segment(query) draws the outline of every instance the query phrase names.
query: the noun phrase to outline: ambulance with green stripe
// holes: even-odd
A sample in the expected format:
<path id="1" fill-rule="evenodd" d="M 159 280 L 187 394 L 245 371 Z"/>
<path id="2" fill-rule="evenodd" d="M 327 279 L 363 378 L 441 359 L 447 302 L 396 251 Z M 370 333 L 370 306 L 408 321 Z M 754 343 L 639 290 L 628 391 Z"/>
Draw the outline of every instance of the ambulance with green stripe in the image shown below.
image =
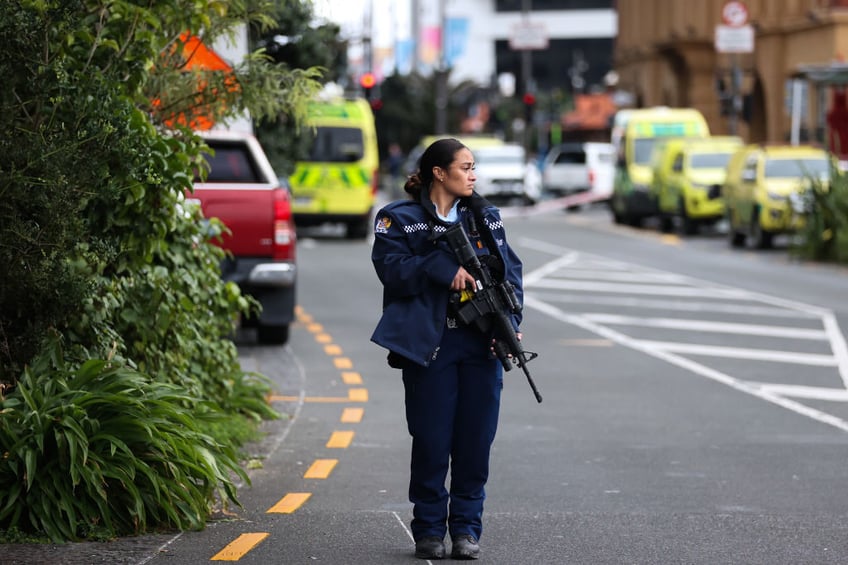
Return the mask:
<path id="1" fill-rule="evenodd" d="M 293 198 L 292 207 L 296 226 L 312 226 L 330 223 L 343 223 L 346 227 L 346 236 L 351 239 L 364 239 L 371 230 L 371 214 L 375 203 L 379 180 L 379 158 L 374 117 L 370 106 L 365 99 L 336 99 L 310 102 L 304 131 L 309 138 L 309 151 L 306 160 L 297 163 L 289 181 Z"/>
<path id="2" fill-rule="evenodd" d="M 710 135 L 709 128 L 704 116 L 696 109 L 686 108 L 652 107 L 648 108 L 624 110 L 623 119 L 617 119 L 613 134 L 618 156 L 612 195 L 610 204 L 615 222 L 639 226 L 645 218 L 658 214 L 657 202 L 650 190 L 653 172 L 651 159 L 657 140 L 673 138 L 705 138 Z"/>

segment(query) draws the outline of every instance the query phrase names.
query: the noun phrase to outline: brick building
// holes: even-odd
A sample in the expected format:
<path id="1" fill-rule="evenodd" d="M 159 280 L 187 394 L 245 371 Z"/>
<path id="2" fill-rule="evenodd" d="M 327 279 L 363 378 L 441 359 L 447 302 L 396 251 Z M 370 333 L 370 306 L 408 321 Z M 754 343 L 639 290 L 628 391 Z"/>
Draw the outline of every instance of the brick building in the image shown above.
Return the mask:
<path id="1" fill-rule="evenodd" d="M 812 141 L 827 143 L 834 99 L 844 101 L 839 92 L 848 81 L 848 65 L 841 62 L 848 57 L 848 0 L 745 0 L 742 4 L 747 10 L 747 24 L 753 28 L 754 50 L 750 53 L 716 53 L 715 26 L 723 25 L 722 12 L 727 0 L 617 0 L 618 34 L 615 46 L 614 64 L 619 77 L 619 88 L 632 93 L 636 106 L 666 105 L 698 108 L 706 116 L 713 134 L 737 133 L 751 142 Z M 735 107 L 729 96 L 734 90 L 739 93 Z M 722 112 L 722 98 L 728 101 Z"/>

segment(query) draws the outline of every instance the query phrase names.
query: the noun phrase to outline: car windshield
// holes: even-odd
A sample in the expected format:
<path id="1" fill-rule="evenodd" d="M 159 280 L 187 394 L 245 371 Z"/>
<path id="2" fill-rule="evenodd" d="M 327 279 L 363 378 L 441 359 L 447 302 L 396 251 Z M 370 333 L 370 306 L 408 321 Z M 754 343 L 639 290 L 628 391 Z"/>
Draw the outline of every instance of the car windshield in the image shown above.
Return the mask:
<path id="1" fill-rule="evenodd" d="M 313 135 L 308 156 L 308 161 L 319 162 L 354 162 L 363 158 L 364 146 L 362 130 L 357 128 L 331 127 L 318 127 L 313 130 L 306 127 L 306 135 Z"/>
<path id="2" fill-rule="evenodd" d="M 582 151 L 563 151 L 558 154 L 555 159 L 555 164 L 585 164 L 586 160 L 586 156 L 585 152 L 581 150 Z"/>
<path id="3" fill-rule="evenodd" d="M 816 178 L 820 178 L 828 176 L 830 172 L 830 164 L 827 159 L 821 158 L 772 158 L 766 160 L 765 167 L 765 178 L 795 178 L 811 176 Z"/>
<path id="4" fill-rule="evenodd" d="M 525 160 L 523 151 L 519 150 L 514 150 L 506 148 L 489 148 L 487 149 L 479 149 L 473 152 L 475 157 L 476 165 L 495 164 L 512 164 L 523 165 Z"/>
<path id="5" fill-rule="evenodd" d="M 690 164 L 691 168 L 698 169 L 725 168 L 730 160 L 731 152 L 725 153 L 693 153 L 690 157 Z"/>

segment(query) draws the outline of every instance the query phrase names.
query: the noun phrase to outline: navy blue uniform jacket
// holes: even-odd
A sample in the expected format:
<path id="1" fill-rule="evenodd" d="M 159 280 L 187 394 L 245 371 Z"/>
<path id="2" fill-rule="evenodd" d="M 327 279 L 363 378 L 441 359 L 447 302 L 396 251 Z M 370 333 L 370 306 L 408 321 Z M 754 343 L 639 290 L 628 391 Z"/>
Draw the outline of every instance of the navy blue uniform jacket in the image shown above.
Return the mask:
<path id="1" fill-rule="evenodd" d="M 375 220 L 375 239 L 372 251 L 372 260 L 377 274 L 384 287 L 382 316 L 371 338 L 373 342 L 422 366 L 427 366 L 436 356 L 445 326 L 451 283 L 459 267 L 459 263 L 445 241 L 433 237 L 444 231 L 445 225 L 414 199 L 390 203 L 377 213 Z M 489 228 L 494 238 L 498 253 L 505 267 L 505 277 L 514 285 L 518 301 L 523 304 L 522 263 L 509 246 L 498 209 L 482 199 L 485 204 L 481 213 L 486 227 L 479 226 L 480 230 Z M 468 217 L 473 214 L 467 199 L 462 199 L 458 209 L 460 222 L 467 227 Z M 516 330 L 521 320 L 520 313 L 512 316 Z M 468 236 L 473 245 L 478 239 Z"/>

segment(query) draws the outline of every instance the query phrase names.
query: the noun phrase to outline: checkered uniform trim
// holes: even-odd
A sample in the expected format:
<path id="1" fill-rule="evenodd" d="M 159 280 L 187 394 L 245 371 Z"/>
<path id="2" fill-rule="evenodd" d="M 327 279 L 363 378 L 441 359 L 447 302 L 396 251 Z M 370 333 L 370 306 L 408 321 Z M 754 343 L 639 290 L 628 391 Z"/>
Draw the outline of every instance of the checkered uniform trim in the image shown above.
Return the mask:
<path id="1" fill-rule="evenodd" d="M 500 220 L 493 222 L 489 222 L 488 220 L 484 220 L 487 226 L 490 230 L 491 231 L 493 231 L 497 229 L 502 229 L 504 224 L 502 220 Z"/>
<path id="2" fill-rule="evenodd" d="M 403 226 L 403 231 L 408 234 L 415 233 L 421 231 L 425 231 L 429 229 L 428 224 L 421 222 Z"/>

